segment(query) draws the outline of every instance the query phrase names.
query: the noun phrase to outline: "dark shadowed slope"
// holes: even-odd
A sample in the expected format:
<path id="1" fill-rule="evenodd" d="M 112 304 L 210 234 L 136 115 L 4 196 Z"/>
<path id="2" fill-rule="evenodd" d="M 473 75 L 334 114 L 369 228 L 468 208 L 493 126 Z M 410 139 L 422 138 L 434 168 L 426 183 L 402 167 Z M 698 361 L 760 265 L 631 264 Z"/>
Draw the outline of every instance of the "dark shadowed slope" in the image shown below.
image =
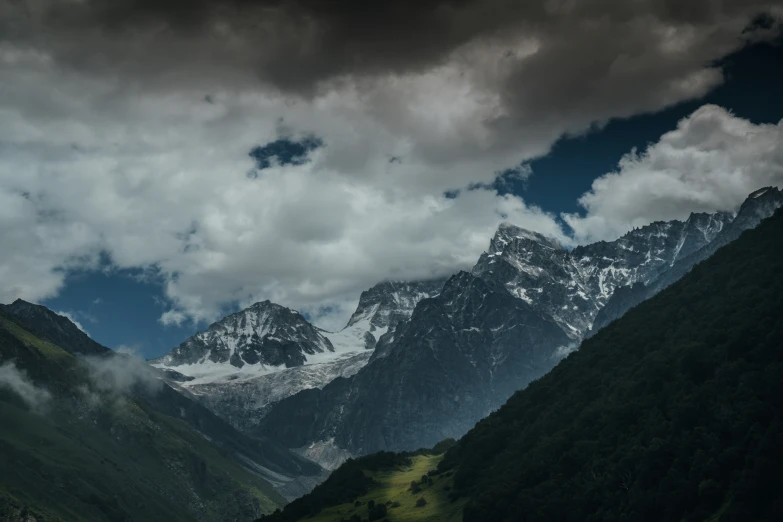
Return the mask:
<path id="1" fill-rule="evenodd" d="M 410 321 L 399 325 L 393 332 L 394 342 L 387 345 L 383 336 L 370 363 L 350 379 L 337 379 L 320 390 L 305 390 L 276 404 L 265 419 L 261 433 L 281 442 L 286 441 L 295 448 L 312 442 L 329 440 L 357 455 L 383 450 L 408 450 L 432 445 L 445 438 L 462 435 L 479 420 L 498 407 L 515 391 L 548 371 L 559 359 L 558 350 L 571 342 L 554 321 L 542 315 L 526 302 L 504 291 L 495 289 L 482 279 L 462 271 L 448 280 L 438 297 L 419 301 Z"/>
<path id="2" fill-rule="evenodd" d="M 739 209 L 736 216 L 719 231 L 711 241 L 697 249 L 686 249 L 688 236 L 684 237 L 680 250 L 681 255 L 675 260 L 653 280 L 624 287 L 618 288 L 596 316 L 591 329 L 592 334 L 621 316 L 630 309 L 677 281 L 690 271 L 693 266 L 707 259 L 720 249 L 738 238 L 743 232 L 754 228 L 763 220 L 773 215 L 776 210 L 783 205 L 783 192 L 775 187 L 765 187 L 751 193 Z M 698 236 L 702 236 L 702 230 L 689 234 Z"/>
<path id="3" fill-rule="evenodd" d="M 582 521 L 770 521 L 783 519 L 783 500 L 776 485 L 783 459 L 783 220 L 781 211 L 695 267 L 687 276 L 598 333 L 543 378 L 513 396 L 506 405 L 476 426 L 448 453 L 440 469 L 455 471 L 456 494 L 472 498 L 465 510 L 465 520 Z"/>
<path id="4" fill-rule="evenodd" d="M 18 299 L 11 304 L 7 305 L 0 305 L 0 310 L 29 332 L 41 339 L 55 344 L 60 348 L 71 354 L 96 355 L 104 355 L 109 353 L 110 349 L 103 346 L 93 340 L 68 319 L 43 306 Z"/>

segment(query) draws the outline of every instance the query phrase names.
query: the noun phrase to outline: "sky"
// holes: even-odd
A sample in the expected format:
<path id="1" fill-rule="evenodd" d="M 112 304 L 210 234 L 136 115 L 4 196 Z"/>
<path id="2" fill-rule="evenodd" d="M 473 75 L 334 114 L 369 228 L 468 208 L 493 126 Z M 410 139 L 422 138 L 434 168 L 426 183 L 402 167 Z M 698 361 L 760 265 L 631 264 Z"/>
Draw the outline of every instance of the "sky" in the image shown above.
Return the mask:
<path id="1" fill-rule="evenodd" d="M 115 0 L 0 0 L 0 303 L 22 297 L 67 315 L 98 341 L 110 347 L 136 350 L 148 357 L 159 356 L 221 316 L 265 298 L 296 309 L 331 331 L 343 327 L 363 290 L 382 280 L 410 280 L 447 275 L 472 266 L 502 220 L 554 237 L 566 246 L 615 239 L 631 228 L 661 219 L 684 219 L 692 211 L 732 211 L 757 187 L 783 184 L 783 24 L 783 5 L 780 1 L 556 0 L 533 2 L 451 0 L 375 2 L 292 0 Z"/>

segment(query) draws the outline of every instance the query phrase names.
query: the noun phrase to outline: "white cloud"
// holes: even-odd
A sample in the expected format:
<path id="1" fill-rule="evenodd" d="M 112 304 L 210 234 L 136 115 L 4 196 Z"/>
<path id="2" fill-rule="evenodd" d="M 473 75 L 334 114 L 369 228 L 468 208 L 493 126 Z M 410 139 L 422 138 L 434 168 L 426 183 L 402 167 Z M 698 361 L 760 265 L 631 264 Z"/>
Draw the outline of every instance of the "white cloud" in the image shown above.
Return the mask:
<path id="1" fill-rule="evenodd" d="M 224 304 L 268 298 L 295 308 L 330 306 L 355 298 L 360 291 L 385 278 L 407 279 L 443 275 L 471 265 L 500 221 L 506 219 L 562 238 L 554 218 L 512 196 L 500 196 L 489 190 L 466 191 L 457 199 L 443 197 L 443 190 L 475 180 L 491 181 L 492 173 L 506 163 L 501 160 L 480 161 L 452 174 L 403 155 L 401 163 L 388 161 L 408 145 L 406 136 L 389 134 L 379 122 L 344 107 L 354 102 L 350 96 L 325 99 L 315 104 L 287 106 L 272 95 L 219 92 L 210 105 L 196 92 L 149 94 L 137 99 L 117 92 L 118 101 L 108 108 L 95 107 L 90 101 L 98 92 L 115 93 L 110 81 L 85 85 L 82 77 L 62 76 L 56 84 L 48 80 L 50 71 L 35 69 L 39 75 L 33 85 L 15 75 L 9 89 L 25 91 L 26 104 L 5 105 L 0 134 L 0 194 L 6 199 L 2 250 L 9 253 L 0 266 L 17 285 L 1 290 L 0 299 L 41 299 L 57 293 L 69 268 L 94 268 L 104 251 L 116 267 L 156 269 L 166 281 L 165 292 L 173 307 L 160 318 L 164 323 L 179 324 L 188 319 L 212 320 Z M 313 162 L 299 166 L 278 166 L 261 171 L 256 180 L 245 175 L 254 165 L 248 153 L 253 146 L 275 139 L 281 116 L 290 127 L 322 136 L 327 145 L 313 153 Z M 335 169 L 336 157 L 362 147 L 356 136 L 370 137 L 376 149 L 386 140 L 390 147 L 378 149 L 364 164 L 366 175 Z M 41 103 L 56 104 L 58 110 L 41 114 L 34 109 Z"/>
<path id="2" fill-rule="evenodd" d="M 172 310 L 167 310 L 160 316 L 159 321 L 164 325 L 170 325 L 179 326 L 186 322 L 188 318 L 185 314 L 177 310 L 170 309 Z"/>
<path id="3" fill-rule="evenodd" d="M 129 352 L 113 354 L 109 357 L 103 356 L 90 356 L 82 359 L 89 373 L 91 388 L 100 395 L 109 397 L 113 399 L 118 399 L 137 389 L 141 390 L 149 394 L 154 394 L 162 389 L 163 383 L 156 371 L 137 355 L 135 349 Z M 98 397 L 95 393 L 91 393 L 91 401 L 95 402 Z"/>
<path id="4" fill-rule="evenodd" d="M 665 134 L 643 152 L 633 151 L 622 158 L 616 171 L 599 177 L 579 201 L 586 210 L 586 216 L 565 215 L 566 222 L 572 227 L 579 242 L 614 239 L 634 227 L 644 225 L 656 220 L 684 219 L 692 212 L 735 211 L 750 192 L 765 186 L 783 186 L 783 120 L 777 124 L 754 124 L 714 105 L 705 105 L 679 122 L 676 129 Z"/>
<path id="5" fill-rule="evenodd" d="M 0 388 L 5 388 L 11 390 L 20 397 L 31 410 L 38 412 L 42 412 L 48 402 L 52 398 L 50 392 L 44 388 L 38 387 L 32 382 L 24 371 L 18 369 L 13 362 L 6 362 L 0 366 Z"/>
<path id="6" fill-rule="evenodd" d="M 568 241 L 555 218 L 517 197 L 479 188 L 449 200 L 442 192 L 493 180 L 497 172 L 544 153 L 562 135 L 583 132 L 610 119 L 650 111 L 702 95 L 723 78 L 712 62 L 744 44 L 739 35 L 753 9 L 739 2 L 697 20 L 659 14 L 656 2 L 645 3 L 646 17 L 627 17 L 624 3 L 617 3 L 618 17 L 611 26 L 591 9 L 551 1 L 542 15 L 547 24 L 526 23 L 525 12 L 515 13 L 525 31 L 483 31 L 471 36 L 426 66 L 329 76 L 314 98 L 288 96 L 258 80 L 250 62 L 219 59 L 250 60 L 261 46 L 238 49 L 252 53 L 226 53 L 260 32 L 216 34 L 202 41 L 156 26 L 144 37 L 160 39 L 165 51 L 142 58 L 123 32 L 85 30 L 78 42 L 40 13 L 21 13 L 17 40 L 0 41 L 0 77 L 4 78 L 0 107 L 0 279 L 8 283 L 0 290 L 0 301 L 45 299 L 60 292 L 69 269 L 96 269 L 105 253 L 114 267 L 147 269 L 163 277 L 169 307 L 160 318 L 164 324 L 215 319 L 223 306 L 268 299 L 309 312 L 330 327 L 362 290 L 383 279 L 411 279 L 445 275 L 471 266 L 503 219 Z M 305 166 L 273 166 L 251 180 L 251 148 L 278 138 L 280 131 L 318 135 L 325 143 Z M 648 220 L 651 210 L 628 217 L 638 200 L 616 210 L 599 183 L 582 201 L 588 210 L 587 219 L 568 218 L 580 239 L 617 234 L 633 220 Z M 71 5 L 73 20 L 86 18 L 95 4 Z M 645 158 L 628 159 L 622 164 L 620 177 L 643 164 Z M 482 21 L 483 7 L 476 3 L 475 18 L 467 11 L 465 22 Z M 51 38 L 24 38 L 24 33 L 46 30 Z M 0 0 L 11 21 L 19 9 Z M 579 42 L 589 42 L 584 55 L 573 59 Z M 668 213 L 680 213 L 686 205 L 674 205 Z"/>
<path id="7" fill-rule="evenodd" d="M 138 359 L 141 359 L 142 357 L 141 345 L 137 344 L 125 345 L 127 344 L 122 344 L 114 348 L 114 351 L 118 353 Z"/>
<path id="8" fill-rule="evenodd" d="M 89 333 L 83 326 L 75 317 L 74 313 L 62 311 L 55 311 L 55 313 L 66 318 L 72 322 L 77 328 L 89 336 Z"/>

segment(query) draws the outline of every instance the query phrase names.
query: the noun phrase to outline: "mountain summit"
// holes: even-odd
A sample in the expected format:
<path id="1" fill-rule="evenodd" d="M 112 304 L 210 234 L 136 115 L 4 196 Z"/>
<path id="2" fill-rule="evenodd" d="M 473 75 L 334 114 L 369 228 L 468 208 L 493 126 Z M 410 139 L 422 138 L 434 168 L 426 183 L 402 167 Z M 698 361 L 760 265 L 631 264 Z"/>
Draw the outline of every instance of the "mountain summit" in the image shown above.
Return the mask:
<path id="1" fill-rule="evenodd" d="M 276 304 L 267 300 L 253 305 L 239 312 L 232 314 L 210 326 L 206 331 L 199 333 L 188 339 L 167 355 L 151 361 L 152 365 L 177 368 L 187 366 L 186 376 L 208 375 L 214 372 L 221 373 L 247 371 L 254 373 L 268 373 L 278 367 L 284 368 L 303 365 L 307 362 L 330 356 L 335 350 L 330 340 L 325 336 L 323 331 L 312 325 L 298 312 Z"/>
<path id="2" fill-rule="evenodd" d="M 311 324 L 298 312 L 268 301 L 261 302 L 225 318 L 187 340 L 165 356 L 149 361 L 152 365 L 168 371 L 170 375 L 178 375 L 182 386 L 192 392 L 206 405 L 236 427 L 245 430 L 254 429 L 273 404 L 304 389 L 320 388 L 338 377 L 350 377 L 369 361 L 378 340 L 391 327 L 408 319 L 419 300 L 437 295 L 444 283 L 443 279 L 415 282 L 382 282 L 363 292 L 356 310 L 344 329 L 334 333 L 325 331 Z"/>
<path id="3" fill-rule="evenodd" d="M 103 355 L 110 353 L 110 349 L 99 344 L 92 339 L 67 318 L 52 311 L 44 306 L 31 303 L 18 299 L 9 305 L 0 305 L 0 310 L 6 314 L 28 331 L 39 337 L 55 344 L 64 350 L 72 354 L 89 355 Z"/>

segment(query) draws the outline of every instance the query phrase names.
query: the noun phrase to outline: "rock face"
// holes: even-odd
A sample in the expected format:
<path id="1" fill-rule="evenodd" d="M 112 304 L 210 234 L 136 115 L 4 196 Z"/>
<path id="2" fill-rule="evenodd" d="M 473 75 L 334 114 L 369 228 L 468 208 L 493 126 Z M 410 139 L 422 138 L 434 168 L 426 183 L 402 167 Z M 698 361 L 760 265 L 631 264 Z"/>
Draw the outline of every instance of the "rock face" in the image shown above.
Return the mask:
<path id="1" fill-rule="evenodd" d="M 349 379 L 338 378 L 320 390 L 306 390 L 273 406 L 263 423 L 263 432 L 296 447 L 304 446 L 314 441 L 334 440 L 335 445 L 354 454 L 365 454 L 380 450 L 399 450 L 433 445 L 444 438 L 465 432 L 478 420 L 502 404 L 509 395 L 549 370 L 566 351 L 571 341 L 558 325 L 525 301 L 496 289 L 480 278 L 462 271 L 450 279 L 437 297 L 423 300 L 418 304 L 411 319 L 397 328 L 390 344 L 377 350 L 369 364 Z"/>
<path id="2" fill-rule="evenodd" d="M 482 255 L 473 270 L 474 274 L 499 286 L 553 318 L 573 339 L 580 339 L 590 328 L 593 320 L 618 288 L 639 283 L 645 284 L 654 280 L 677 261 L 710 243 L 732 221 L 732 215 L 725 213 L 710 214 L 693 214 L 685 221 L 656 222 L 628 233 L 613 242 L 600 242 L 576 248 L 569 252 L 555 242 L 537 234 L 506 224 L 502 225 L 491 242 L 489 250 Z"/>
<path id="3" fill-rule="evenodd" d="M 347 345 L 369 349 L 374 349 L 377 342 L 389 329 L 401 321 L 409 319 L 416 305 L 420 300 L 437 295 L 445 283 L 447 279 L 434 279 L 415 282 L 382 282 L 365 291 L 361 294 L 357 308 L 344 329 L 328 336 L 334 343 L 342 346 Z"/>
<path id="4" fill-rule="evenodd" d="M 698 249 L 692 249 L 684 255 L 677 256 L 673 263 L 664 271 L 660 271 L 658 277 L 620 290 L 614 293 L 607 303 L 596 316 L 590 335 L 619 317 L 634 306 L 651 297 L 678 280 L 690 271 L 693 266 L 709 258 L 720 248 L 737 239 L 743 232 L 754 228 L 764 219 L 773 215 L 776 210 L 783 205 L 783 191 L 773 187 L 767 187 L 758 190 L 749 195 L 738 211 L 736 217 L 719 230 L 711 240 Z"/>
<path id="5" fill-rule="evenodd" d="M 362 293 L 357 309 L 344 329 L 338 332 L 327 332 L 312 325 L 299 313 L 268 301 L 262 302 L 227 317 L 187 340 L 166 356 L 150 361 L 152 365 L 166 371 L 169 377 L 191 392 L 204 404 L 235 427 L 244 430 L 254 430 L 272 404 L 302 390 L 322 387 L 338 377 L 350 377 L 368 362 L 378 339 L 394 324 L 409 319 L 418 300 L 438 294 L 446 279 L 416 282 L 383 282 Z"/>
<path id="6" fill-rule="evenodd" d="M 780 192 L 773 188 L 753 192 L 735 217 L 730 213 L 693 214 L 685 221 L 659 222 L 634 230 L 615 241 L 578 247 L 569 252 L 550 238 L 507 224 L 501 226 L 471 272 L 452 276 L 437 297 L 420 300 L 409 320 L 386 328 L 368 364 L 351 377 L 336 379 L 321 389 L 304 390 L 272 406 L 258 431 L 297 448 L 329 443 L 356 456 L 381 450 L 408 450 L 431 445 L 446 437 L 459 437 L 511 395 L 551 369 L 563 356 L 575 349 L 602 312 L 622 314 L 642 290 L 682 276 L 695 264 L 780 207 Z"/>

